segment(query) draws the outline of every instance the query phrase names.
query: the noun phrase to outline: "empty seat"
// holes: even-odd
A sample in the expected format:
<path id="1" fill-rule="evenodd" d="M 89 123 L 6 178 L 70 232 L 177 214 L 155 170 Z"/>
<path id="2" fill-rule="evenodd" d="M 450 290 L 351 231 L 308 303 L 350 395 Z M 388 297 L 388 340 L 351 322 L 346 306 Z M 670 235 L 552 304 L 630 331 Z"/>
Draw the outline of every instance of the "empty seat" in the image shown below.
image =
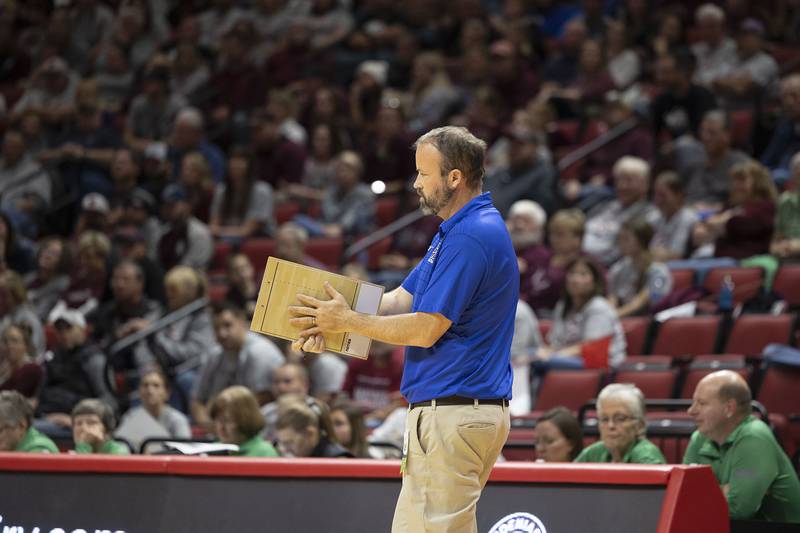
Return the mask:
<path id="1" fill-rule="evenodd" d="M 683 290 L 691 287 L 694 285 L 695 271 L 690 269 L 675 269 L 671 271 L 672 282 L 673 280 L 672 289 L 674 291 Z"/>
<path id="2" fill-rule="evenodd" d="M 630 383 L 638 387 L 647 399 L 665 399 L 673 397 L 678 373 L 677 369 L 663 369 L 661 370 L 622 370 L 615 373 L 614 382 L 619 383 Z"/>
<path id="3" fill-rule="evenodd" d="M 783 265 L 779 268 L 773 283 L 773 290 L 781 295 L 788 304 L 793 307 L 800 306 L 800 264 L 795 265 Z"/>
<path id="4" fill-rule="evenodd" d="M 671 368 L 673 364 L 673 357 L 665 355 L 641 355 L 639 356 L 627 356 L 617 369 L 619 370 L 631 371 L 656 370 L 666 370 Z"/>
<path id="5" fill-rule="evenodd" d="M 398 210 L 399 202 L 397 197 L 388 196 L 390 197 L 384 197 L 378 198 L 375 202 L 375 220 L 379 228 L 387 225 L 396 219 Z"/>
<path id="6" fill-rule="evenodd" d="M 605 375 L 605 371 L 601 369 L 583 369 L 581 370 L 551 370 L 545 375 L 539 390 L 535 406 L 537 412 L 543 412 L 557 406 L 564 406 L 576 412 L 583 405 L 597 396 L 603 379 Z"/>
<path id="7" fill-rule="evenodd" d="M 232 250 L 232 246 L 227 242 L 219 240 L 214 242 L 214 249 L 211 262 L 209 268 L 209 273 L 218 273 L 225 272 L 227 268 L 227 260 Z"/>
<path id="8" fill-rule="evenodd" d="M 369 270 L 380 270 L 380 261 L 381 257 L 389 252 L 394 238 L 390 236 L 376 243 L 368 249 L 368 262 L 367 266 Z"/>
<path id="9" fill-rule="evenodd" d="M 305 253 L 321 262 L 333 270 L 337 270 L 341 264 L 343 252 L 343 242 L 341 238 L 329 238 L 314 238 L 309 240 L 305 247 Z"/>
<path id="10" fill-rule="evenodd" d="M 787 314 L 779 315 L 743 314 L 737 318 L 729 335 L 724 348 L 725 353 L 734 353 L 752 356 L 760 356 L 765 346 L 770 343 L 789 344 L 794 316 Z"/>
<path id="11" fill-rule="evenodd" d="M 713 315 L 704 316 L 673 318 L 666 321 L 659 326 L 652 352 L 652 354 L 678 356 L 692 356 L 711 353 L 715 352 L 721 316 Z"/>
<path id="12" fill-rule="evenodd" d="M 791 437 L 791 443 L 783 442 L 787 452 L 791 457 L 800 441 L 800 393 L 800 369 L 782 365 L 772 364 L 765 369 L 756 399 L 764 405 L 769 412 L 770 420 L 777 426 L 788 427 L 788 432 Z"/>
<path id="13" fill-rule="evenodd" d="M 762 286 L 763 282 L 763 270 L 758 267 L 722 267 L 712 269 L 705 278 L 703 286 L 714 295 L 718 295 L 722 284 L 726 276 L 730 276 L 734 286 L 733 297 L 735 304 L 743 303 L 752 298 L 758 293 Z"/>
<path id="14" fill-rule="evenodd" d="M 208 297 L 210 301 L 216 303 L 220 302 L 224 300 L 227 294 L 228 288 L 227 284 L 215 283 L 211 283 L 208 288 Z"/>
<path id="15" fill-rule="evenodd" d="M 275 240 L 264 238 L 250 238 L 243 241 L 239 250 L 249 258 L 254 268 L 257 273 L 264 271 L 268 257 L 275 254 L 276 244 Z"/>
<path id="16" fill-rule="evenodd" d="M 621 321 L 626 341 L 626 353 L 629 355 L 640 355 L 644 353 L 645 345 L 651 322 L 650 317 L 624 317 Z"/>
<path id="17" fill-rule="evenodd" d="M 683 380 L 679 397 L 683 399 L 691 399 L 700 380 L 707 375 L 718 370 L 728 369 L 736 372 L 749 381 L 750 374 L 746 364 L 745 357 L 739 354 L 708 354 L 696 356 L 689 365 Z"/>

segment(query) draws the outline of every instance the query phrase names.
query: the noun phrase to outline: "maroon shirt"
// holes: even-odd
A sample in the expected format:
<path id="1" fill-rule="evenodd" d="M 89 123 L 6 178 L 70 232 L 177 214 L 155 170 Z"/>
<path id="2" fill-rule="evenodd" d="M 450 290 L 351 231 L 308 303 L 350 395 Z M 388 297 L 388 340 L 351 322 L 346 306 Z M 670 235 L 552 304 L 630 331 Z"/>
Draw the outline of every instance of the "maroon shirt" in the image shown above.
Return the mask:
<path id="1" fill-rule="evenodd" d="M 730 257 L 736 259 L 742 259 L 756 255 L 769 253 L 769 246 L 773 235 L 776 210 L 775 202 L 771 200 L 750 200 L 740 207 L 743 212 L 730 218 L 726 225 L 726 234 L 718 239 L 715 244 L 715 257 Z"/>
<path id="2" fill-rule="evenodd" d="M 14 390 L 20 393 L 27 398 L 34 398 L 37 396 L 44 377 L 43 369 L 40 365 L 33 363 L 27 363 L 12 373 L 5 383 L 0 384 L 0 391 L 9 390 Z"/>
<path id="3" fill-rule="evenodd" d="M 283 139 L 274 146 L 269 148 L 263 148 L 255 152 L 254 156 L 253 169 L 255 177 L 270 184 L 274 189 L 278 190 L 283 182 L 293 183 L 299 183 L 302 178 L 305 166 L 306 153 L 303 147 L 289 140 Z"/>
<path id="4" fill-rule="evenodd" d="M 552 310 L 560 297 L 563 287 L 566 275 L 563 269 L 550 265 L 553 253 L 546 245 L 533 245 L 517 252 L 517 256 L 527 265 L 527 269 L 520 272 L 520 298 L 527 302 L 536 313 L 544 309 Z"/>

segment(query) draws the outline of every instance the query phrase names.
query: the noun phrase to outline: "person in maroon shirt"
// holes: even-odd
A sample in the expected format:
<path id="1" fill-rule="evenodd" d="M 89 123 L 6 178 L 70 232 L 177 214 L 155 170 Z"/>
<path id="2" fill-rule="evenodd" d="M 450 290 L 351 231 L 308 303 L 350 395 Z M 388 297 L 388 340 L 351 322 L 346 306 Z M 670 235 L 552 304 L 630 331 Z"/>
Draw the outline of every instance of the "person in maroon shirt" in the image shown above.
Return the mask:
<path id="1" fill-rule="evenodd" d="M 379 342 L 373 341 L 368 360 L 351 358 L 348 363 L 348 370 L 342 390 L 348 394 L 352 400 L 364 409 L 368 420 L 378 422 L 384 420 L 393 410 L 402 405 L 402 398 L 400 394 L 400 384 L 402 376 L 403 362 L 402 350 L 397 350 L 395 346 Z"/>
<path id="2" fill-rule="evenodd" d="M 736 165 L 731 169 L 728 208 L 721 213 L 709 217 L 704 224 L 711 236 L 715 237 L 715 256 L 742 259 L 755 255 L 768 254 L 774 228 L 776 209 L 777 192 L 767 168 L 754 160 Z"/>
<path id="3" fill-rule="evenodd" d="M 25 323 L 20 324 L 10 324 L 4 329 L 0 338 L 0 381 L 0 390 L 16 390 L 31 401 L 35 401 L 42 383 L 44 375 L 42 367 L 34 362 L 35 352 L 30 329 Z"/>
<path id="4" fill-rule="evenodd" d="M 277 191 L 283 191 L 289 183 L 301 183 L 305 165 L 306 153 L 303 147 L 285 138 L 280 132 L 280 124 L 272 113 L 262 110 L 256 114 L 252 128 L 253 171 L 255 178 L 267 182 Z"/>
<path id="5" fill-rule="evenodd" d="M 534 310 L 537 316 L 541 318 L 549 317 L 562 293 L 566 275 L 564 268 L 572 261 L 582 255 L 581 248 L 585 222 L 585 216 L 579 209 L 569 209 L 556 212 L 551 218 L 548 229 L 549 248 L 539 245 L 530 246 L 517 252 L 520 265 L 520 298 L 526 301 Z"/>

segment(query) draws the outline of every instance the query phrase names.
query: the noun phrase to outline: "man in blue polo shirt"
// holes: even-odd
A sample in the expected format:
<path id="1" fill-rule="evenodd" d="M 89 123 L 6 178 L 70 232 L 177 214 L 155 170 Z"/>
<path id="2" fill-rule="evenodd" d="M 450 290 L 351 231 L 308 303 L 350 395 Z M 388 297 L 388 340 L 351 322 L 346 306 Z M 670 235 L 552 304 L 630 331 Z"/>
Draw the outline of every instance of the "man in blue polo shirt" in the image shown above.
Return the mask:
<path id="1" fill-rule="evenodd" d="M 384 296 L 378 317 L 352 312 L 341 295 L 327 284 L 328 302 L 298 294 L 301 305 L 290 307 L 293 326 L 304 328 L 294 348 L 317 352 L 325 348 L 322 333 L 354 332 L 383 342 L 407 346 L 401 391 L 409 402 L 403 466 L 403 484 L 395 511 L 392 532 L 476 532 L 476 504 L 490 472 L 506 440 L 510 424 L 508 408 L 512 381 L 510 351 L 519 286 L 516 256 L 502 217 L 492 204 L 490 194 L 481 194 L 486 144 L 463 128 L 445 127 L 428 132 L 415 142 L 417 175 L 414 185 L 423 211 L 444 219 L 425 256 L 400 287 Z"/>

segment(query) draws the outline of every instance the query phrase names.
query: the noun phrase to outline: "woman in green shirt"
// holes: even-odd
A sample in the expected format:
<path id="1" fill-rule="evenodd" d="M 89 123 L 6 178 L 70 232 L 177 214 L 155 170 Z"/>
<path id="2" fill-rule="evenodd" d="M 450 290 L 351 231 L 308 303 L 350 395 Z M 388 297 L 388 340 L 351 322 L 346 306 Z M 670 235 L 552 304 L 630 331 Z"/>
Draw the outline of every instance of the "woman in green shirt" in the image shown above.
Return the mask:
<path id="1" fill-rule="evenodd" d="M 109 405 L 98 399 L 83 399 L 73 409 L 71 415 L 73 435 L 73 440 L 75 444 L 75 452 L 81 454 L 91 454 L 130 455 L 130 450 L 125 445 L 113 440 L 112 434 L 116 423 L 113 411 Z"/>
<path id="2" fill-rule="evenodd" d="M 658 447 L 645 438 L 646 423 L 645 418 L 645 401 L 642 392 L 635 385 L 614 383 L 607 386 L 600 393 L 597 400 L 598 420 L 600 435 L 600 440 L 585 448 L 575 460 L 577 462 L 664 464 L 666 460 Z"/>
<path id="3" fill-rule="evenodd" d="M 221 391 L 210 403 L 209 410 L 217 438 L 222 443 L 238 445 L 238 452 L 232 452 L 231 455 L 254 457 L 277 457 L 278 453 L 273 446 L 259 435 L 266 424 L 260 411 L 257 399 L 248 388 L 241 386 L 232 386 Z"/>

